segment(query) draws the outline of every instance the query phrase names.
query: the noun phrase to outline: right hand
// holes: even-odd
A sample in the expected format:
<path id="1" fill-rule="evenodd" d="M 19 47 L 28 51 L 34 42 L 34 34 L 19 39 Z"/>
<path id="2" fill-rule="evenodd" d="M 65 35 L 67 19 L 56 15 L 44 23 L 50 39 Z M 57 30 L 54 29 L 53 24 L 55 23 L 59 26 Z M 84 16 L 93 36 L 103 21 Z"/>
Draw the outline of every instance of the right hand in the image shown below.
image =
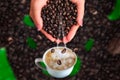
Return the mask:
<path id="1" fill-rule="evenodd" d="M 68 34 L 66 35 L 68 36 L 64 36 L 63 41 L 65 43 L 67 43 L 71 41 L 74 37 L 80 25 L 81 27 L 83 24 L 84 11 L 85 1 L 86 0 L 71 0 L 73 3 L 77 5 L 77 9 L 78 13 L 77 14 L 77 25 L 73 25 L 70 30 Z"/>
<path id="2" fill-rule="evenodd" d="M 38 31 L 41 31 L 47 38 L 53 42 L 60 43 L 61 41 L 60 40 L 56 40 L 56 39 L 52 37 L 53 36 L 49 34 L 44 30 L 42 29 L 43 25 L 43 20 L 41 16 L 41 12 L 42 8 L 46 5 L 47 0 L 31 0 L 30 9 L 30 13 L 29 13 L 32 19 L 37 27 Z"/>
<path id="3" fill-rule="evenodd" d="M 30 13 L 29 13 L 31 17 L 38 29 L 39 30 L 41 30 L 43 26 L 43 21 L 41 15 L 41 13 L 42 7 L 46 5 L 47 0 L 31 0 L 30 9 Z"/>

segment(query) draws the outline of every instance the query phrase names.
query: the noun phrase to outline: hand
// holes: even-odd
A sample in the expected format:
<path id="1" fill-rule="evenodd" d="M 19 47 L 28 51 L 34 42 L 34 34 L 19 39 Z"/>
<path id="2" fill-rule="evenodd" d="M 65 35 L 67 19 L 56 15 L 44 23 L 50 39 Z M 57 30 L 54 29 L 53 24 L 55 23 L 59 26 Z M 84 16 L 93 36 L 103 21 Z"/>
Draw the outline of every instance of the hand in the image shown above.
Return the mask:
<path id="1" fill-rule="evenodd" d="M 78 10 L 77 17 L 77 25 L 73 25 L 70 30 L 67 36 L 64 37 L 63 40 L 64 43 L 67 43 L 71 41 L 75 35 L 77 30 L 78 30 L 79 26 L 82 26 L 83 22 L 84 10 L 84 8 L 85 0 L 70 0 L 77 5 L 77 12 Z"/>
<path id="2" fill-rule="evenodd" d="M 53 42 L 55 42 L 59 44 L 61 41 L 62 43 L 62 40 L 56 39 L 52 37 L 53 36 L 49 34 L 44 30 L 42 29 L 43 25 L 43 21 L 41 15 L 41 13 L 42 7 L 46 5 L 47 0 L 31 0 L 30 13 L 30 15 L 38 29 L 40 31 L 50 40 Z M 84 13 L 84 2 L 86 1 L 82 0 L 70 0 L 77 5 L 78 14 L 77 17 L 77 22 L 78 24 L 77 25 L 73 25 L 68 34 L 68 35 L 63 38 L 63 42 L 66 43 L 72 40 L 72 39 L 76 33 L 77 29 L 80 27 L 78 26 L 82 26 L 82 21 Z"/>
<path id="3" fill-rule="evenodd" d="M 56 43 L 62 42 L 59 40 L 57 40 L 54 38 L 44 30 L 42 29 L 43 25 L 43 21 L 41 16 L 41 12 L 42 8 L 46 5 L 47 0 L 31 0 L 30 11 L 30 13 L 29 13 L 32 19 L 37 27 L 38 30 L 42 32 L 45 36 L 53 42 L 56 41 Z"/>
<path id="4" fill-rule="evenodd" d="M 42 7 L 46 5 L 47 0 L 31 0 L 30 11 L 30 13 L 29 13 L 34 22 L 38 29 L 39 30 L 41 30 L 43 26 L 43 21 L 41 15 L 41 11 Z"/>

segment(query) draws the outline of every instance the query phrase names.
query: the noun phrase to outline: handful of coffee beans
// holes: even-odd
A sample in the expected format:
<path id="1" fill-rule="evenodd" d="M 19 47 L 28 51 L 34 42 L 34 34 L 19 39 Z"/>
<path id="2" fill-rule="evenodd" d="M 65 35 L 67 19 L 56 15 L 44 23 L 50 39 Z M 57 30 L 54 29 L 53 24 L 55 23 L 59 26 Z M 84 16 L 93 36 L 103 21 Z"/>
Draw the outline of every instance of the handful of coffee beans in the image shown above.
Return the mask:
<path id="1" fill-rule="evenodd" d="M 72 26 L 72 25 L 77 24 L 76 17 L 77 19 L 77 6 L 69 0 L 48 0 L 47 3 L 47 5 L 42 8 L 42 13 L 41 11 L 42 16 L 41 16 L 43 20 L 43 29 L 50 34 L 55 38 L 59 38 L 58 37 L 58 35 L 60 36 L 59 39 L 60 38 L 64 37 L 61 35 L 63 35 L 62 33 L 64 32 L 64 35 L 67 35 L 69 31 Z"/>

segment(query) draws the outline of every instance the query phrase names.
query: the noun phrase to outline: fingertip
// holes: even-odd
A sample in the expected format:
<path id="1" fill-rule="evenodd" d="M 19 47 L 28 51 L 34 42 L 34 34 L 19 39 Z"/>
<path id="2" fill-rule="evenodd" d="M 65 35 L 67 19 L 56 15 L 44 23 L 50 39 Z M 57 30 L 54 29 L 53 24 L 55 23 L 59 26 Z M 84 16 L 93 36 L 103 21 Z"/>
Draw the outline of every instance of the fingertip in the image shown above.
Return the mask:
<path id="1" fill-rule="evenodd" d="M 57 38 L 55 42 L 58 44 L 59 44 L 63 41 L 59 39 L 58 39 Z"/>
<path id="2" fill-rule="evenodd" d="M 81 26 L 82 28 L 83 24 L 83 20 L 81 20 L 78 22 L 79 26 Z"/>
<path id="3" fill-rule="evenodd" d="M 65 44 L 69 42 L 66 36 L 64 37 L 63 38 L 63 43 Z"/>
<path id="4" fill-rule="evenodd" d="M 42 26 L 37 24 L 36 26 L 38 31 L 41 31 L 42 27 Z"/>

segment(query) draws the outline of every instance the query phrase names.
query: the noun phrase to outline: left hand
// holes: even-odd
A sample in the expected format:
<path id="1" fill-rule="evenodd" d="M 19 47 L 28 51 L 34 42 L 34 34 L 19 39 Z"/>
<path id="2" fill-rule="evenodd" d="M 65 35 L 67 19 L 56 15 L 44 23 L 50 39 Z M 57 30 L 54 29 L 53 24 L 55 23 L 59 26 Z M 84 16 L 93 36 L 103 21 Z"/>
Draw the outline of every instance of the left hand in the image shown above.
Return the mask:
<path id="1" fill-rule="evenodd" d="M 68 35 L 63 38 L 63 41 L 65 44 L 71 41 L 75 35 L 80 25 L 81 27 L 83 24 L 84 10 L 84 8 L 85 0 L 70 0 L 77 5 L 77 12 L 78 10 L 77 17 L 77 25 L 73 25 L 70 30 L 68 34 Z"/>

